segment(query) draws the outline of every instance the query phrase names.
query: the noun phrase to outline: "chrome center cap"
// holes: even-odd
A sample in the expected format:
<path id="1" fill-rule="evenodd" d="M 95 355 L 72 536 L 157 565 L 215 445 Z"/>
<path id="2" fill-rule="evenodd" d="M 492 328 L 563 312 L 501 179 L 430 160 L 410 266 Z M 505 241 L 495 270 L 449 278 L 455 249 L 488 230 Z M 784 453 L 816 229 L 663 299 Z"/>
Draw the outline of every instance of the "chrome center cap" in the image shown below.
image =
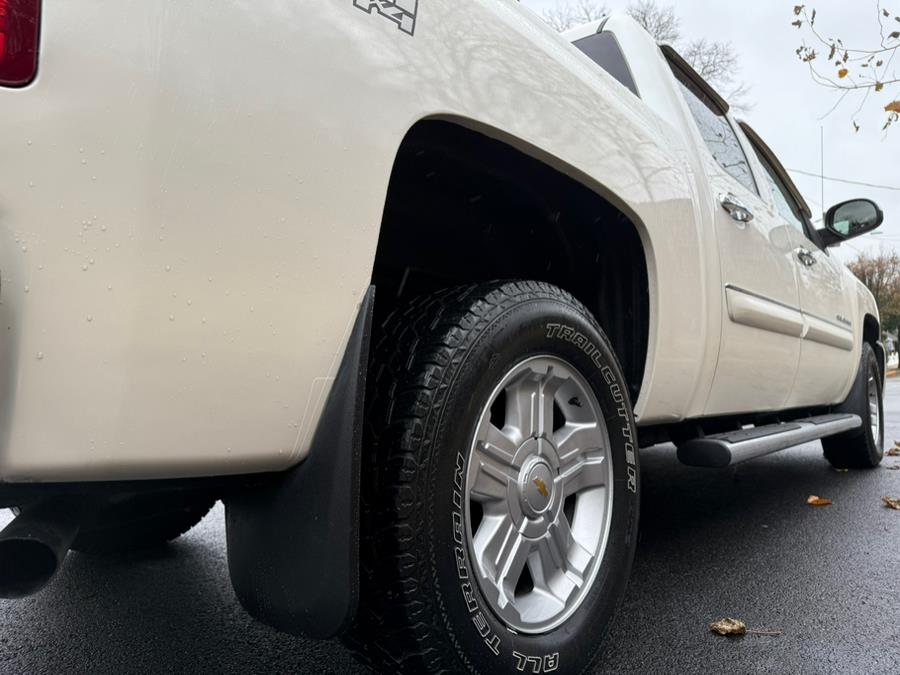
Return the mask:
<path id="1" fill-rule="evenodd" d="M 520 474 L 519 485 L 520 496 L 526 515 L 535 517 L 547 510 L 553 500 L 553 475 L 551 467 L 545 459 L 534 455 L 525 464 Z"/>

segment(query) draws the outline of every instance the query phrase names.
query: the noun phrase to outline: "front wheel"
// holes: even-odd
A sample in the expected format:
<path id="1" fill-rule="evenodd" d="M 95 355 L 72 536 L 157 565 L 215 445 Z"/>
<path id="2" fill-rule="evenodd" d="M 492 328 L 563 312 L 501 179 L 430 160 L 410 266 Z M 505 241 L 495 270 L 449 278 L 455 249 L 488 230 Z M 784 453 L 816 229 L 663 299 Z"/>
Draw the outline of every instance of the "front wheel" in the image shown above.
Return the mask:
<path id="1" fill-rule="evenodd" d="M 854 430 L 822 439 L 822 445 L 826 459 L 836 468 L 872 468 L 878 466 L 883 457 L 884 429 L 882 379 L 874 350 L 870 344 L 863 343 L 860 362 L 856 378 L 846 401 L 835 409 L 835 412 L 858 414 L 862 420 L 862 426 Z"/>
<path id="2" fill-rule="evenodd" d="M 363 495 L 361 608 L 347 640 L 372 667 L 391 672 L 581 672 L 595 656 L 626 585 L 636 542 L 639 496 L 636 432 L 624 379 L 609 343 L 587 310 L 568 294 L 550 285 L 534 282 L 499 282 L 437 293 L 395 313 L 384 325 L 371 368 Z"/>

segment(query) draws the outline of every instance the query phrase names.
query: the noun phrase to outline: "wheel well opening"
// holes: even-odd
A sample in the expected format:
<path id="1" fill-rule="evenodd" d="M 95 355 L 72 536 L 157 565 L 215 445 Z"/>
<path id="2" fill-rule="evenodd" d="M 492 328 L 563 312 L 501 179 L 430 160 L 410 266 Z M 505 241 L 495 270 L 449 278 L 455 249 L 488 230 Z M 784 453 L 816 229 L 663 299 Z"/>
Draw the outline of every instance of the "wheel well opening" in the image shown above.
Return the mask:
<path id="1" fill-rule="evenodd" d="M 879 369 L 883 380 L 885 374 L 883 369 L 887 366 L 884 362 L 885 353 L 879 343 L 881 339 L 879 321 L 872 315 L 866 314 L 863 321 L 863 341 L 870 343 L 876 353 Z"/>
<path id="2" fill-rule="evenodd" d="M 608 201 L 569 176 L 498 140 L 446 121 L 428 120 L 413 126 L 399 149 L 391 177 L 373 272 L 373 282 L 377 288 L 375 308 L 376 325 L 396 307 L 412 297 L 453 285 L 502 279 L 530 279 L 549 282 L 568 291 L 588 307 L 606 332 L 624 369 L 633 400 L 637 397 L 646 362 L 649 322 L 647 262 L 635 225 Z"/>

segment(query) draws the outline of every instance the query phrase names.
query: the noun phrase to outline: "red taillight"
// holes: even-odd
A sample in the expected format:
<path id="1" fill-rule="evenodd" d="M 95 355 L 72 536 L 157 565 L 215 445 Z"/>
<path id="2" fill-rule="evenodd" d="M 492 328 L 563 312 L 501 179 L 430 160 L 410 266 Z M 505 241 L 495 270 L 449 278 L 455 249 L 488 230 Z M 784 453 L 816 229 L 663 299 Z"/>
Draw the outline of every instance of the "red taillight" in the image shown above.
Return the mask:
<path id="1" fill-rule="evenodd" d="M 37 72 L 40 23 L 40 8 L 41 0 L 0 0 L 0 86 L 15 87 L 25 86 L 33 80 Z"/>

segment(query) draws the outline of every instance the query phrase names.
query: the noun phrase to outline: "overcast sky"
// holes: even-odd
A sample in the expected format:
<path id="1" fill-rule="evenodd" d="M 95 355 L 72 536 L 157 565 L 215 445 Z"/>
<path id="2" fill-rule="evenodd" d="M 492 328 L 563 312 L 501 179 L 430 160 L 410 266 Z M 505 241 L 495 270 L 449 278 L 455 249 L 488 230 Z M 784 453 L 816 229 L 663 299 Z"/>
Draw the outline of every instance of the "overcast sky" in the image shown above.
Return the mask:
<path id="1" fill-rule="evenodd" d="M 808 34 L 790 25 L 793 17 L 791 0 L 757 0 L 751 3 L 689 0 L 667 3 L 663 0 L 661 4 L 675 4 L 684 37 L 731 42 L 741 59 L 740 78 L 752 87 L 748 100 L 755 107 L 743 115 L 788 168 L 820 173 L 820 126 L 825 128 L 825 176 L 900 187 L 900 123 L 886 133 L 880 131 L 885 121 L 884 104 L 900 97 L 900 87 L 887 87 L 880 94 L 871 94 L 864 110 L 856 115 L 861 99 L 852 94 L 830 115 L 838 95 L 813 83 L 806 66 L 793 53 Z M 816 216 L 833 204 L 854 197 L 872 198 L 885 210 L 885 222 L 876 235 L 863 236 L 839 247 L 840 257 L 851 260 L 861 250 L 876 250 L 881 246 L 900 250 L 900 191 L 890 191 L 825 181 L 824 210 L 819 179 L 791 174 Z M 818 9 L 817 28 L 826 36 L 840 37 L 848 47 L 863 48 L 879 44 L 876 0 L 807 2 L 807 7 Z M 537 12 L 555 5 L 557 0 L 521 0 L 523 5 Z M 607 0 L 603 3 L 613 11 L 623 11 L 629 0 Z M 900 13 L 900 0 L 886 0 L 883 5 Z M 858 133 L 853 132 L 853 118 L 863 127 Z"/>

